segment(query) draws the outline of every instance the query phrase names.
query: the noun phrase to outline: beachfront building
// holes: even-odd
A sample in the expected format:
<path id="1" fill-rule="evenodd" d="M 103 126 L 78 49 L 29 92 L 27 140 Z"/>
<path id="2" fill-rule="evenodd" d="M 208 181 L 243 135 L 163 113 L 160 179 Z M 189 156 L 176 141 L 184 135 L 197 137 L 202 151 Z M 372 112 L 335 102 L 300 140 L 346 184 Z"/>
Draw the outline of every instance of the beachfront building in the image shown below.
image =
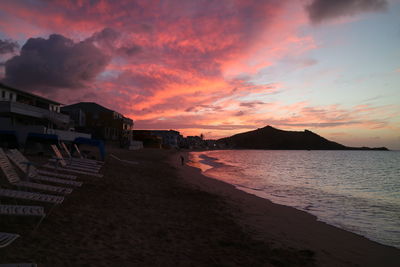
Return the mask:
<path id="1" fill-rule="evenodd" d="M 188 136 L 183 140 L 182 141 L 182 145 L 180 146 L 190 149 L 198 149 L 205 148 L 206 146 L 206 144 L 204 140 L 199 136 Z"/>
<path id="2" fill-rule="evenodd" d="M 143 147 L 150 148 L 162 148 L 162 138 L 158 136 L 152 135 L 152 134 L 151 130 L 134 130 L 132 131 L 133 135 L 133 139 L 136 141 L 142 142 L 143 146 Z"/>
<path id="3" fill-rule="evenodd" d="M 93 102 L 81 102 L 74 104 L 65 106 L 61 108 L 61 112 L 69 115 L 74 122 L 75 128 L 79 131 L 89 133 L 96 139 L 114 141 L 118 141 L 121 146 L 129 146 L 132 139 L 133 120 L 124 116 L 120 113 L 102 106 Z"/>
<path id="4" fill-rule="evenodd" d="M 0 83 L 0 133 L 12 133 L 16 135 L 19 144 L 25 144 L 26 139 L 29 134 L 46 134 L 57 135 L 59 140 L 68 141 L 73 141 L 75 138 L 80 137 L 90 138 L 90 135 L 82 133 L 71 131 L 70 126 L 71 126 L 70 117 L 67 115 L 60 113 L 61 103 L 27 92 Z"/>
<path id="5" fill-rule="evenodd" d="M 134 130 L 133 133 L 133 138 L 136 140 L 142 141 L 144 144 L 144 146 L 151 147 L 174 148 L 178 148 L 179 146 L 180 141 L 183 137 L 182 136 L 178 131 L 170 130 Z"/>

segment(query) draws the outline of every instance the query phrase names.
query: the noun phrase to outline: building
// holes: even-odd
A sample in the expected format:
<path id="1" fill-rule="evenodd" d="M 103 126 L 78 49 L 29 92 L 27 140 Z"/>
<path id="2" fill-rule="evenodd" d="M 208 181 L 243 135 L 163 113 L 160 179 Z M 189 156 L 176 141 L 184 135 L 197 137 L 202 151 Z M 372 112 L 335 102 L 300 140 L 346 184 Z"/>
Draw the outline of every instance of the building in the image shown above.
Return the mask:
<path id="1" fill-rule="evenodd" d="M 91 134 L 93 138 L 103 140 L 119 141 L 121 145 L 129 145 L 132 138 L 132 129 L 134 124 L 132 119 L 128 118 L 117 112 L 93 102 L 81 102 L 74 104 L 65 106 L 61 108 L 61 112 L 69 115 L 74 122 L 74 126 L 76 130 Z"/>
<path id="2" fill-rule="evenodd" d="M 155 147 L 160 146 L 164 148 L 178 148 L 179 146 L 180 140 L 182 139 L 182 135 L 177 131 L 171 130 L 134 130 L 133 133 L 133 137 L 134 139 L 139 141 L 143 141 L 145 147 L 146 145 L 148 148 L 150 143 L 156 143 L 159 145 L 150 145 L 151 147 Z"/>
<path id="3" fill-rule="evenodd" d="M 90 135 L 77 132 L 71 131 L 71 125 L 70 116 L 60 113 L 61 103 L 23 91 L 17 89 L 0 83 L 0 131 L 15 132 L 19 143 L 24 144 L 29 133 L 36 134 L 48 134 L 57 135 L 59 140 L 68 141 L 73 141 L 75 138 L 80 137 L 90 138 Z"/>

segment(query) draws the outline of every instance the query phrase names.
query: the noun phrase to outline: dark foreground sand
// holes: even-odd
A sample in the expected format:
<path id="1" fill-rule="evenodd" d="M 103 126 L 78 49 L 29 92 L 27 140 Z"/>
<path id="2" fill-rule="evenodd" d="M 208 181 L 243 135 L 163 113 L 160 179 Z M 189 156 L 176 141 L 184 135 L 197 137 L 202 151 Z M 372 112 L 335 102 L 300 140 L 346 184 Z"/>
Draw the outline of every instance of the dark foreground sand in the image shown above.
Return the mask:
<path id="1" fill-rule="evenodd" d="M 0 263 L 21 262 L 36 262 L 40 266 L 358 266 L 397 266 L 400 262 L 400 250 L 380 245 L 363 238 L 316 221 L 314 217 L 291 208 L 280 206 L 237 190 L 227 184 L 202 176 L 197 169 L 179 165 L 179 155 L 167 151 L 153 150 L 127 151 L 115 149 L 112 153 L 123 159 L 139 162 L 131 165 L 109 157 L 102 171 L 104 178 L 80 177 L 85 184 L 68 196 L 63 204 L 54 208 L 36 231 L 31 233 L 37 220 L 33 218 L 0 216 L 0 231 L 18 232 L 23 236 L 6 248 L 0 249 Z M 1 203 L 16 203 L 6 199 L 1 199 Z"/>

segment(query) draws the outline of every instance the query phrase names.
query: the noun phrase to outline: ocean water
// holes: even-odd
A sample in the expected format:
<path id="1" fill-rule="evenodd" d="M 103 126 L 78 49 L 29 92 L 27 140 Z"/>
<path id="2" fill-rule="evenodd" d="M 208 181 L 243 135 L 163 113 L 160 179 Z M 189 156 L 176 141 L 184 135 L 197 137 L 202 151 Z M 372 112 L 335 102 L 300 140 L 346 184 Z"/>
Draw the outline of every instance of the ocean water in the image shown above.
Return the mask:
<path id="1" fill-rule="evenodd" d="M 200 168 L 205 175 L 234 185 L 239 189 L 270 200 L 276 203 L 297 208 L 317 216 L 319 220 L 346 230 L 356 233 L 383 244 L 400 248 L 400 151 L 295 151 L 249 150 L 221 150 L 217 151 L 190 152 L 191 165 Z"/>

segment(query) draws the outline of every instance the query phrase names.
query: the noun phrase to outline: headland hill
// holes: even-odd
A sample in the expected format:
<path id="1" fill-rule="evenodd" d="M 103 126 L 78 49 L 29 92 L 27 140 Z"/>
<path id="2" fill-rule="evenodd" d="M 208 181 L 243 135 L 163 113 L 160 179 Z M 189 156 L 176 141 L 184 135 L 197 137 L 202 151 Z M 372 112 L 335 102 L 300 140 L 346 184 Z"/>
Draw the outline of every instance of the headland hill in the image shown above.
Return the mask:
<path id="1" fill-rule="evenodd" d="M 228 137 L 219 139 L 216 141 L 219 147 L 222 147 L 230 149 L 253 149 L 276 150 L 373 150 L 388 151 L 389 149 L 385 147 L 378 147 L 374 148 L 366 147 L 349 147 L 329 140 L 309 130 L 299 131 L 287 131 L 275 128 L 268 125 L 268 126 L 251 131 L 241 133 Z"/>

